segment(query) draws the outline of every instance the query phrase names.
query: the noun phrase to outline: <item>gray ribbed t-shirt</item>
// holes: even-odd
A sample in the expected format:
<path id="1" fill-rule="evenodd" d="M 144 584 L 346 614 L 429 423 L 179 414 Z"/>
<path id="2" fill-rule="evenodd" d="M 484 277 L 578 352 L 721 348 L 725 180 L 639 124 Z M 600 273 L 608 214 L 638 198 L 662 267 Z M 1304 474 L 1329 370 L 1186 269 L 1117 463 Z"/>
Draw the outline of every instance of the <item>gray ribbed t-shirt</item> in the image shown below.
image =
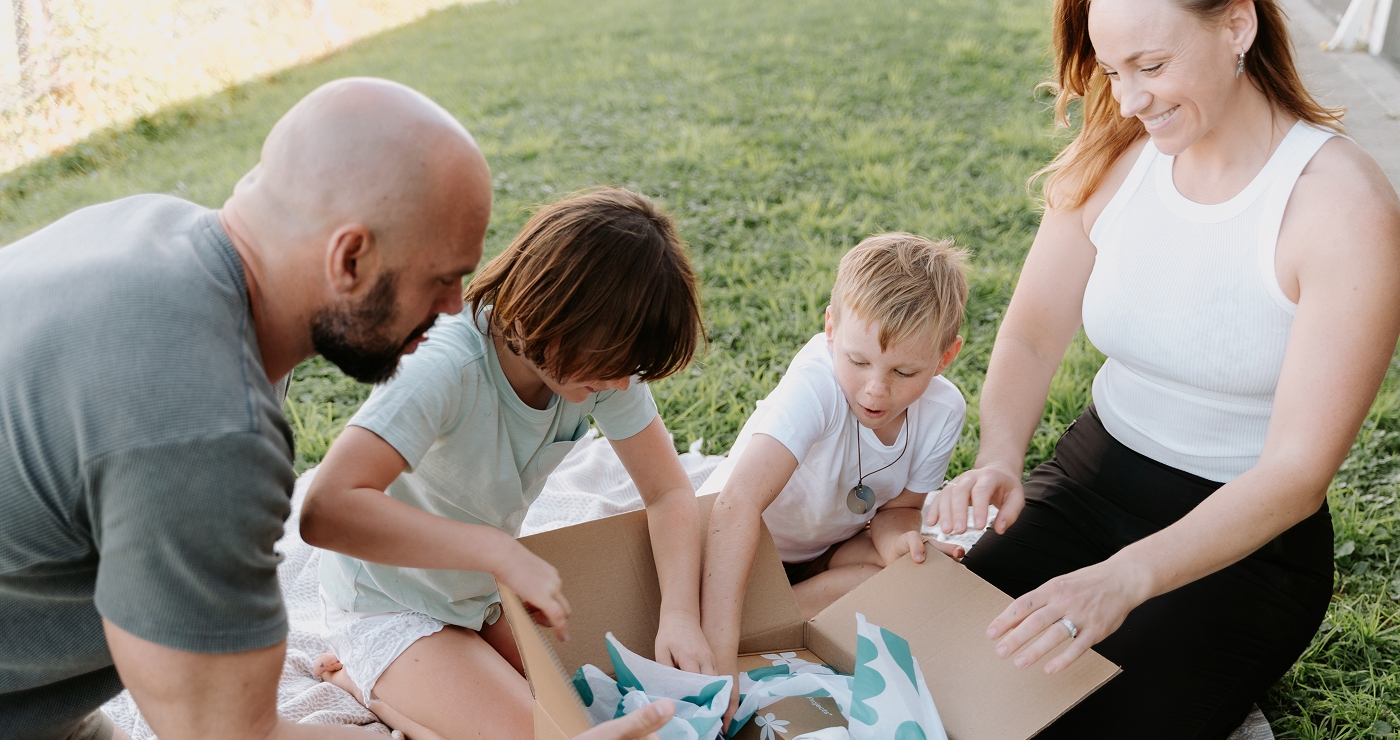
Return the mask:
<path id="1" fill-rule="evenodd" d="M 274 544 L 282 532 L 294 480 L 291 435 L 260 360 L 242 263 L 213 211 L 178 199 L 150 194 L 85 208 L 0 251 L 0 704 L 8 692 L 43 693 L 43 687 L 111 667 L 100 617 L 143 639 L 187 652 L 224 653 L 267 647 L 285 639 L 286 618 L 277 583 Z"/>

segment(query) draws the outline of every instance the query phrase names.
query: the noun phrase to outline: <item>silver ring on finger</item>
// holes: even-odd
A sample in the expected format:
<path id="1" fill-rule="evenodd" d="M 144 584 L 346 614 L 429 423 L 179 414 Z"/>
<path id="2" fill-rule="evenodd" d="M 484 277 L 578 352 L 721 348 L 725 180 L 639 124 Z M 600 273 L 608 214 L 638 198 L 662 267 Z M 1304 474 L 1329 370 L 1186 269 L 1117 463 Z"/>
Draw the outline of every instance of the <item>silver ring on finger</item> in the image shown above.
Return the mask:
<path id="1" fill-rule="evenodd" d="M 1071 620 L 1066 617 L 1059 620 L 1059 623 L 1067 629 L 1070 635 L 1071 639 L 1077 638 L 1077 627 Z"/>

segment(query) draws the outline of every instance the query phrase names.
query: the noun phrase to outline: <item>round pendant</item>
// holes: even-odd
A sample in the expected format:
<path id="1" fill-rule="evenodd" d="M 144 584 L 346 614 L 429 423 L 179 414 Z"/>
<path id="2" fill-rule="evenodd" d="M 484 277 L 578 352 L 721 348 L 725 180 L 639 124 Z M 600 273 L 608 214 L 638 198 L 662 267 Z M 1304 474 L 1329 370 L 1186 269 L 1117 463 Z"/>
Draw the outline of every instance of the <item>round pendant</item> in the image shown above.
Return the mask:
<path id="1" fill-rule="evenodd" d="M 847 505 L 849 510 L 856 515 L 863 515 L 872 508 L 874 507 L 875 495 L 872 489 L 866 485 L 858 485 L 850 490 L 847 497 Z"/>

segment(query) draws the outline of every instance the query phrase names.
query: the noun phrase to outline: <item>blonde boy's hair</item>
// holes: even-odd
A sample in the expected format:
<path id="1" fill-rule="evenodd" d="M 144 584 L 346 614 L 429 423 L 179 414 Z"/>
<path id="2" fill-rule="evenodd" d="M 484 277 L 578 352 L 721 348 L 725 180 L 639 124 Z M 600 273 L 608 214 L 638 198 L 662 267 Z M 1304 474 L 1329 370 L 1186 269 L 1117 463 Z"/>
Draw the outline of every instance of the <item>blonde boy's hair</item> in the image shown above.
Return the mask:
<path id="1" fill-rule="evenodd" d="M 928 337 L 935 341 L 940 351 L 946 350 L 955 340 L 962 324 L 969 289 L 965 271 L 968 252 L 947 239 L 935 242 L 909 233 L 887 233 L 872 236 L 862 241 L 842 258 L 831 294 L 832 322 L 839 322 L 844 311 L 849 311 L 864 321 L 879 324 L 878 341 L 883 352 L 892 344 L 914 338 Z"/>

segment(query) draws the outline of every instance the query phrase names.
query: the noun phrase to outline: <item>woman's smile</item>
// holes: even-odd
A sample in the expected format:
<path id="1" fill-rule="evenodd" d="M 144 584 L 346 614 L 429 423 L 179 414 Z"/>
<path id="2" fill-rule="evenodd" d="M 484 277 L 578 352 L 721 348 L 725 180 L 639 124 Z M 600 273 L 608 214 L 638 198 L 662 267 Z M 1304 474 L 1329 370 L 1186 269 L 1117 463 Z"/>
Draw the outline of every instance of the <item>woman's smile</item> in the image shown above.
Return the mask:
<path id="1" fill-rule="evenodd" d="M 1174 106 L 1169 109 L 1154 117 L 1149 118 L 1139 115 L 1139 119 L 1143 122 L 1149 133 L 1154 133 L 1163 129 L 1168 122 L 1172 119 L 1179 106 Z"/>

